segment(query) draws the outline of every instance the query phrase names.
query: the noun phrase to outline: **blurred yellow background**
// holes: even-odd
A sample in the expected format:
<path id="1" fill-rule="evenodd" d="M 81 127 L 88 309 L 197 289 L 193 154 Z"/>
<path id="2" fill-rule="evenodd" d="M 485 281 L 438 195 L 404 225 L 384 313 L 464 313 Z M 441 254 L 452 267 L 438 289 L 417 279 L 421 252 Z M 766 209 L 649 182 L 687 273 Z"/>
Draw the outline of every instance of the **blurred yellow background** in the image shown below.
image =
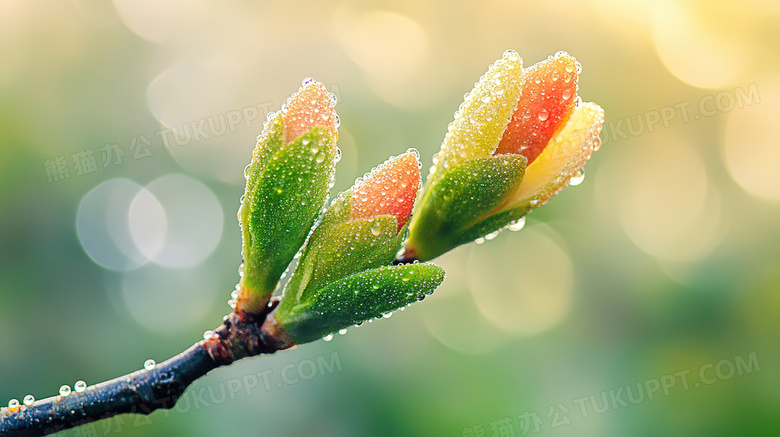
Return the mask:
<path id="1" fill-rule="evenodd" d="M 562 49 L 581 61 L 580 96 L 606 110 L 601 149 L 586 167 L 586 179 L 529 216 L 525 229 L 455 250 L 438 260 L 449 272 L 445 284 L 424 302 L 334 338 L 214 371 L 191 387 L 176 409 L 147 417 L 122 416 L 61 435 L 478 436 L 767 436 L 780 434 L 780 353 L 776 347 L 780 322 L 780 146 L 776 134 L 780 110 L 779 3 L 775 1 L 658 1 L 326 2 L 93 0 L 39 1 L 0 0 L 0 403 L 29 394 L 41 399 L 80 379 L 92 384 L 140 368 L 147 357 L 161 361 L 187 347 L 220 322 L 238 275 L 240 236 L 235 214 L 243 188 L 243 171 L 263 122 L 309 75 L 324 83 L 339 99 L 341 158 L 334 190 L 341 190 L 389 156 L 417 147 L 427 168 L 461 99 L 490 63 L 511 47 L 530 65 Z"/>

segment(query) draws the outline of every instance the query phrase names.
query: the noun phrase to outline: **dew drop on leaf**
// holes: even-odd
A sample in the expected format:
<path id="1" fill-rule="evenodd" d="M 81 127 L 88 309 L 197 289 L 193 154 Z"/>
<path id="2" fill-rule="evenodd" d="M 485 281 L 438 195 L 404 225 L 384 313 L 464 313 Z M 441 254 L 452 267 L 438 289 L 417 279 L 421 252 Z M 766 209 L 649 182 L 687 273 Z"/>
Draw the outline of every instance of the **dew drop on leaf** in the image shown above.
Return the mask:
<path id="1" fill-rule="evenodd" d="M 570 187 L 571 186 L 576 186 L 582 183 L 585 177 L 584 169 L 581 168 L 572 176 L 569 182 Z"/>
<path id="2" fill-rule="evenodd" d="M 523 217 L 519 219 L 510 223 L 507 227 L 508 230 L 515 232 L 520 231 L 525 225 L 526 221 L 525 217 Z"/>

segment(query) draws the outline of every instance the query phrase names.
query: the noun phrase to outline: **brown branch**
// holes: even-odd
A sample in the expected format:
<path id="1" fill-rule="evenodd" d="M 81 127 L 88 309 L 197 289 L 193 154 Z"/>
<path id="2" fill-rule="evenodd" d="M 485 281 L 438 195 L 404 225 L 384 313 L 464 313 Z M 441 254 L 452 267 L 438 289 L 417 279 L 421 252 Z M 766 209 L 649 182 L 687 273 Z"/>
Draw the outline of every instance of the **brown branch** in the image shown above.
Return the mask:
<path id="1" fill-rule="evenodd" d="M 0 437 L 23 437 L 42 436 L 77 426 L 125 413 L 148 415 L 158 409 L 172 409 L 189 385 L 215 368 L 229 364 L 242 358 L 270 353 L 292 347 L 293 343 L 268 315 L 279 302 L 275 299 L 261 314 L 248 314 L 241 312 L 231 314 L 209 339 L 200 341 L 181 353 L 157 365 L 150 370 L 143 369 L 90 387 L 81 392 L 73 392 L 67 396 L 56 396 L 36 401 L 32 406 L 22 406 L 17 409 L 0 408 Z"/>

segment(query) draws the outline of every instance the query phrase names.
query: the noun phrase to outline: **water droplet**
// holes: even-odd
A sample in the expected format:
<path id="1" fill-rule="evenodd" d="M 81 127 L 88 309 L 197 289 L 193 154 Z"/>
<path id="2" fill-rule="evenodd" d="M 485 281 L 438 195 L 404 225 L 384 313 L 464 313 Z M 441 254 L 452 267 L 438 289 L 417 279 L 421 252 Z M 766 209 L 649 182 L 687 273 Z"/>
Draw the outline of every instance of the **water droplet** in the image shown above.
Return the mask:
<path id="1" fill-rule="evenodd" d="M 215 335 L 214 331 L 210 330 L 208 330 L 204 332 L 203 336 L 204 340 L 207 340 L 215 336 Z"/>
<path id="2" fill-rule="evenodd" d="M 144 363 L 143 366 L 145 370 L 150 371 L 155 369 L 156 365 L 156 364 L 155 360 L 151 359 L 147 359 Z"/>
<path id="3" fill-rule="evenodd" d="M 67 397 L 71 393 L 71 389 L 69 385 L 62 385 L 59 390 L 59 395 L 63 397 Z"/>
<path id="4" fill-rule="evenodd" d="M 235 308 L 236 304 L 236 299 L 229 299 L 227 303 L 231 308 Z"/>
<path id="5" fill-rule="evenodd" d="M 251 168 L 251 164 L 249 164 L 245 167 L 244 171 L 244 175 L 245 179 L 248 179 L 250 175 Z"/>
<path id="6" fill-rule="evenodd" d="M 324 153 L 318 153 L 315 159 L 317 163 L 321 163 L 325 160 L 326 156 L 326 154 Z"/>
<path id="7" fill-rule="evenodd" d="M 473 241 L 477 244 L 482 244 L 486 241 L 485 240 L 484 238 L 477 238 L 477 239 Z"/>
<path id="8" fill-rule="evenodd" d="M 335 161 L 337 163 L 341 160 L 342 154 L 341 149 L 339 148 L 337 148 L 337 153 Z"/>
<path id="9" fill-rule="evenodd" d="M 555 58 L 562 57 L 567 55 L 569 54 L 565 51 L 557 51 L 554 56 Z"/>
<path id="10" fill-rule="evenodd" d="M 568 89 L 564 89 L 562 93 L 562 97 L 564 100 L 568 100 L 571 97 L 572 93 L 571 89 L 567 88 Z"/>
<path id="11" fill-rule="evenodd" d="M 241 263 L 238 268 L 238 273 L 240 277 L 243 277 L 244 273 L 245 266 L 244 263 Z"/>
<path id="12" fill-rule="evenodd" d="M 74 388 L 76 392 L 83 392 L 86 390 L 87 386 L 86 382 L 82 380 L 78 380 L 74 385 Z"/>
<path id="13" fill-rule="evenodd" d="M 338 331 L 340 335 L 345 335 L 347 332 L 347 328 L 343 328 L 345 329 L 342 329 Z"/>
<path id="14" fill-rule="evenodd" d="M 371 232 L 371 234 L 375 236 L 379 236 L 381 233 L 381 223 L 377 220 L 372 223 Z"/>
<path id="15" fill-rule="evenodd" d="M 375 290 L 381 289 L 379 288 L 381 287 L 377 284 L 373 284 L 372 287 Z"/>
<path id="16" fill-rule="evenodd" d="M 511 223 L 507 226 L 507 229 L 514 232 L 519 231 L 524 228 L 526 221 L 526 219 L 527 218 L 523 217 Z"/>
<path id="17" fill-rule="evenodd" d="M 32 395 L 29 394 L 25 396 L 23 400 L 24 405 L 28 406 L 32 406 L 33 405 L 35 401 L 35 397 Z"/>
<path id="18" fill-rule="evenodd" d="M 392 316 L 392 312 L 390 312 L 382 314 L 382 317 L 388 319 L 386 318 L 390 318 Z"/>
<path id="19" fill-rule="evenodd" d="M 236 299 L 237 299 L 239 295 L 238 290 L 233 290 L 231 293 L 231 298 Z"/>
<path id="20" fill-rule="evenodd" d="M 571 186 L 576 186 L 582 183 L 585 177 L 584 169 L 581 168 L 572 176 L 569 182 L 570 187 Z"/>
<path id="21" fill-rule="evenodd" d="M 334 336 L 331 334 L 329 334 L 323 337 L 324 342 L 325 341 L 328 342 L 332 340 Z"/>
<path id="22" fill-rule="evenodd" d="M 337 129 L 340 125 L 340 119 L 338 115 L 335 115 L 335 126 Z"/>
<path id="23" fill-rule="evenodd" d="M 490 240 L 494 239 L 498 236 L 499 232 L 499 230 L 498 230 L 484 236 L 485 240 Z"/>
<path id="24" fill-rule="evenodd" d="M 548 110 L 544 109 L 541 109 L 538 114 L 538 117 L 540 121 L 544 121 L 548 119 L 549 115 L 549 114 Z"/>
<path id="25" fill-rule="evenodd" d="M 20 406 L 19 401 L 16 399 L 10 399 L 8 403 L 8 407 L 11 411 L 12 412 L 17 412 Z"/>
<path id="26" fill-rule="evenodd" d="M 310 77 L 305 77 L 302 82 L 302 86 L 305 86 L 314 82 L 314 79 Z"/>

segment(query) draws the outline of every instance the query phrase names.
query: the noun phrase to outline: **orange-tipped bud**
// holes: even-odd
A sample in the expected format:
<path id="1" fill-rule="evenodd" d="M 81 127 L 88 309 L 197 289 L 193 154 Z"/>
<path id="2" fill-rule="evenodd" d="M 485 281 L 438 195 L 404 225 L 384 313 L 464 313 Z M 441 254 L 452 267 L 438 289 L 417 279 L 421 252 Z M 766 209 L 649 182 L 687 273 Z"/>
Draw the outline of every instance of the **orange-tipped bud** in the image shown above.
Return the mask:
<path id="1" fill-rule="evenodd" d="M 417 153 L 413 151 L 409 151 L 404 154 L 393 158 L 378 167 L 363 179 L 356 183 L 353 189 L 350 219 L 366 219 L 382 215 L 393 215 L 396 219 L 399 232 L 409 219 L 411 214 L 420 181 L 420 165 Z"/>
<path id="2" fill-rule="evenodd" d="M 284 125 L 284 145 L 289 144 L 314 127 L 323 127 L 331 133 L 334 143 L 337 139 L 338 117 L 335 111 L 336 97 L 328 92 L 323 84 L 310 79 L 306 79 L 297 93 L 293 94 L 282 108 L 282 117 Z"/>

